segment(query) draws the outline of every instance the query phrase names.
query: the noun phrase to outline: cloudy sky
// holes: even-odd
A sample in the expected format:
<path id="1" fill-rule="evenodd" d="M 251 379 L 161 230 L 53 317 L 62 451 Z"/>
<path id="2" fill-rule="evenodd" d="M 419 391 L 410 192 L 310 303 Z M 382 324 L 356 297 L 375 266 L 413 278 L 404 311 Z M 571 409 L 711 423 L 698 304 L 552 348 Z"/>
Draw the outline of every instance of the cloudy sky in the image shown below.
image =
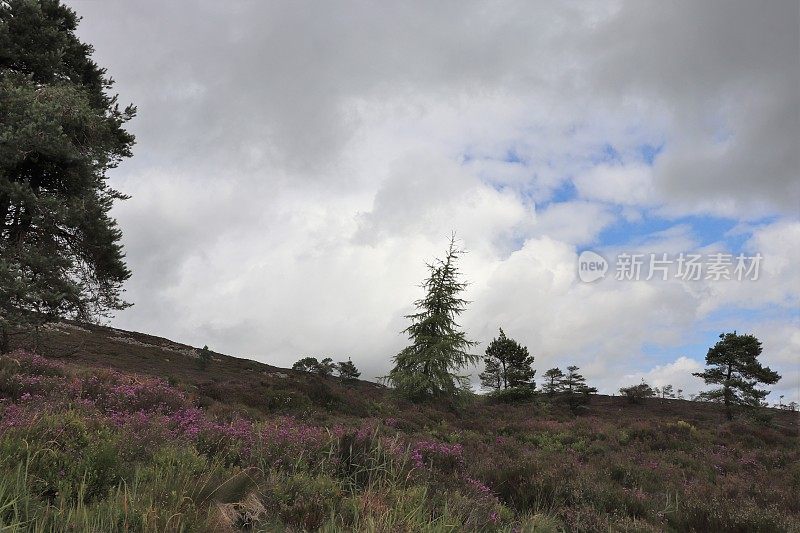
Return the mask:
<path id="1" fill-rule="evenodd" d="M 472 302 L 461 323 L 483 349 L 500 327 L 535 353 L 537 370 L 576 363 L 603 393 L 645 379 L 696 393 L 703 384 L 689 373 L 700 369 L 707 349 L 722 331 L 754 332 L 764 343 L 764 361 L 785 376 L 773 392 L 800 401 L 800 42 L 797 1 L 741 2 L 722 1 L 565 3 L 247 2 L 104 2 L 75 0 L 69 3 L 84 17 L 78 33 L 96 47 L 95 59 L 114 77 L 121 102 L 137 104 L 140 114 L 129 126 L 138 138 L 134 157 L 112 173 L 112 184 L 133 197 L 116 208 L 133 276 L 126 289 L 135 306 L 117 316 L 113 324 L 285 367 L 303 355 L 351 357 L 368 377 L 382 375 L 406 340 L 400 333 L 425 273 L 424 263 L 442 253 L 453 230 L 468 253 L 462 263 Z M 705 279 L 715 253 L 744 257 L 762 256 L 757 279 Z M 681 253 L 702 255 L 701 280 L 684 279 L 675 272 L 646 281 L 650 253 L 673 260 Z M 589 284 L 578 279 L 578 255 L 592 249 L 609 260 L 607 276 Z M 645 254 L 641 280 L 617 280 L 620 253 Z"/>

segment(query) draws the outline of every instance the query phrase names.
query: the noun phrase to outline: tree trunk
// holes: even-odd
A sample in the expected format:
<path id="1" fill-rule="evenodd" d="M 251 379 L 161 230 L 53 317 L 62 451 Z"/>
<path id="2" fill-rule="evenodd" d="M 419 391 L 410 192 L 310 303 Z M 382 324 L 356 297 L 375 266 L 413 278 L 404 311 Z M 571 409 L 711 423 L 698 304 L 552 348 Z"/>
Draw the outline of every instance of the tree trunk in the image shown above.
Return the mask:
<path id="1" fill-rule="evenodd" d="M 727 376 L 726 381 L 724 385 L 724 402 L 726 409 L 726 416 L 728 420 L 732 420 L 733 416 L 732 412 L 730 396 L 730 382 L 732 371 L 732 365 L 728 364 Z"/>

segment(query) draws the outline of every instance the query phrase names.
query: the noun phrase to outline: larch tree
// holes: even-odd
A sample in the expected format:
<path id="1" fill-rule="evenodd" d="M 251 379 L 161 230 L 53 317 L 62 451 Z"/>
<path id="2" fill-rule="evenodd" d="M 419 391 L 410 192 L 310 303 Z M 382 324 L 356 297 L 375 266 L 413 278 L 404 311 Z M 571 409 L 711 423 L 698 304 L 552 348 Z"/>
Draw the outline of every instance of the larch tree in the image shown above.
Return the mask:
<path id="1" fill-rule="evenodd" d="M 464 311 L 468 302 L 460 296 L 467 284 L 461 280 L 456 261 L 463 252 L 457 248 L 453 235 L 444 259 L 439 259 L 428 265 L 429 275 L 422 285 L 427 294 L 415 303 L 417 312 L 406 316 L 412 324 L 403 331 L 412 343 L 393 358 L 394 366 L 385 380 L 401 395 L 413 401 L 435 398 L 457 399 L 470 390 L 468 377 L 458 373 L 469 366 L 476 364 L 481 357 L 469 352 L 477 343 L 467 339 L 456 320 Z"/>
<path id="2" fill-rule="evenodd" d="M 116 96 L 109 94 L 113 81 L 92 59 L 93 46 L 80 41 L 76 34 L 79 17 L 58 0 L 9 0 L 0 2 L 0 351 L 8 351 L 12 335 L 63 317 L 95 321 L 129 305 L 121 299 L 122 285 L 130 276 L 120 241 L 122 233 L 109 213 L 115 201 L 127 198 L 107 184 L 107 172 L 131 154 L 134 137 L 122 126 L 136 114 L 132 105 L 120 110 Z"/>
<path id="3" fill-rule="evenodd" d="M 720 334 L 720 340 L 707 352 L 706 359 L 707 369 L 692 375 L 702 378 L 707 385 L 717 385 L 717 387 L 699 394 L 700 399 L 724 403 L 728 420 L 733 419 L 733 410 L 735 406 L 758 407 L 770 391 L 757 389 L 758 383 L 775 384 L 782 378 L 778 373 L 763 365 L 757 360 L 762 352 L 762 344 L 755 336 L 748 334 L 738 334 L 734 332 Z"/>

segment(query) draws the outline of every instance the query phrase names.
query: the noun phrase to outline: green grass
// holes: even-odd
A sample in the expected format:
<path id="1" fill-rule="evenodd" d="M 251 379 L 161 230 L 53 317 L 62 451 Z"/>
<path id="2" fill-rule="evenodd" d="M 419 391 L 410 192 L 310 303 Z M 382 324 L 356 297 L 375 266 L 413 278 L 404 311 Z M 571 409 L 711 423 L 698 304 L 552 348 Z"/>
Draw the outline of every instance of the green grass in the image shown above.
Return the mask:
<path id="1" fill-rule="evenodd" d="M 353 416 L 344 399 L 329 409 L 276 416 L 267 405 L 262 410 L 219 401 L 208 403 L 187 384 L 170 384 L 145 376 L 88 369 L 20 353 L 0 359 L 0 531 L 62 532 L 265 531 L 397 531 L 402 532 L 511 531 L 800 531 L 800 502 L 788 496 L 800 489 L 800 456 L 796 417 L 778 412 L 768 422 L 740 418 L 729 423 L 715 406 L 691 403 L 647 402 L 634 406 L 607 398 L 594 399 L 584 416 L 575 416 L 566 405 L 541 399 L 520 404 L 493 403 L 478 399 L 461 409 L 404 404 L 385 394 L 370 407 L 372 417 Z"/>

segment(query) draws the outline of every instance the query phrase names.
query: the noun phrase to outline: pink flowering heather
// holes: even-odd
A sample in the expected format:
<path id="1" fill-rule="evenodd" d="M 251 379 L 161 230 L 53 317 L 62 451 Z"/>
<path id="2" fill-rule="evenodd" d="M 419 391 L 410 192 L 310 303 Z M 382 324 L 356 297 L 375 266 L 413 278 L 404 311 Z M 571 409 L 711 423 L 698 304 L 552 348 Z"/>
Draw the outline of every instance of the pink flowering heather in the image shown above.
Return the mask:
<path id="1" fill-rule="evenodd" d="M 413 444 L 411 450 L 411 457 L 415 467 L 421 469 L 429 467 L 452 470 L 463 466 L 464 461 L 463 456 L 463 446 L 459 444 L 449 444 L 437 441 L 421 441 Z"/>

